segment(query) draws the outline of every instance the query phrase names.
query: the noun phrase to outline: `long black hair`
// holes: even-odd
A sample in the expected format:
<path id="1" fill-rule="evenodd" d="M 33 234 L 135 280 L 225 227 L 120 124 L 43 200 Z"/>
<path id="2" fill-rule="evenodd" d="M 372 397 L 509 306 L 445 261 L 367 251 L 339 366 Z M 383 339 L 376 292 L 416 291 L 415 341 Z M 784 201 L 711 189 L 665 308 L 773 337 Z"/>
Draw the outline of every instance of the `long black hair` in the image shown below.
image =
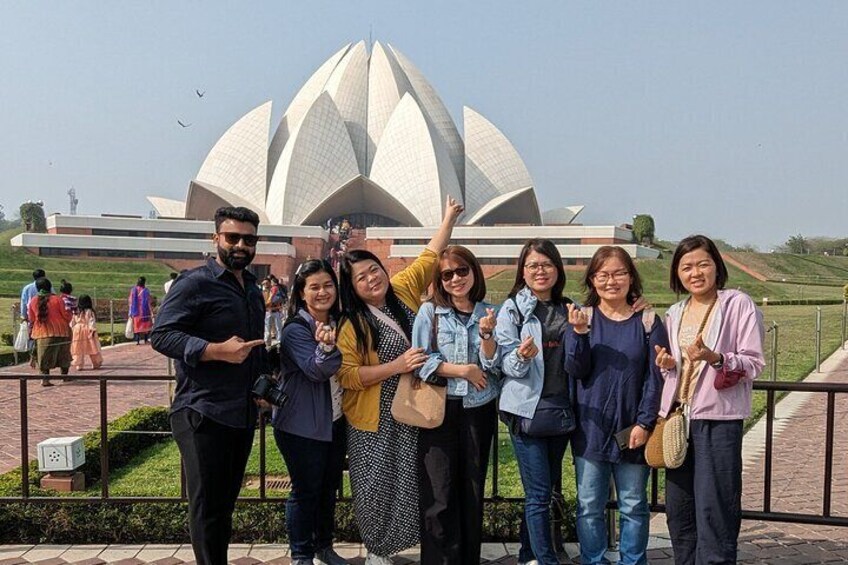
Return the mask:
<path id="1" fill-rule="evenodd" d="M 51 281 L 45 277 L 40 277 L 35 282 L 36 288 L 38 291 L 38 309 L 37 318 L 39 322 L 44 323 L 48 320 L 48 303 L 51 297 L 52 287 Z"/>
<path id="2" fill-rule="evenodd" d="M 364 301 L 356 293 L 353 278 L 353 265 L 361 261 L 372 260 L 385 272 L 388 279 L 388 274 L 378 257 L 372 253 L 364 250 L 352 250 L 343 255 L 340 262 L 340 268 L 339 287 L 341 300 L 344 310 L 341 325 L 349 321 L 353 327 L 360 353 L 364 356 L 368 355 L 369 343 L 375 350 L 379 340 L 379 327 L 375 318 Z M 407 338 L 411 340 L 412 320 L 407 317 L 402 304 L 389 282 L 385 298 L 386 304 L 394 318 L 398 321 Z"/>
<path id="3" fill-rule="evenodd" d="M 337 276 L 329 263 L 324 260 L 313 259 L 302 263 L 296 272 L 290 293 L 287 320 L 293 320 L 301 309 L 307 310 L 307 307 L 302 295 L 309 277 L 317 273 L 324 272 L 330 276 L 336 290 L 336 296 L 329 313 L 332 319 L 338 320 L 340 313 L 339 282 Z"/>
<path id="4" fill-rule="evenodd" d="M 524 278 L 524 270 L 527 258 L 531 251 L 535 251 L 547 257 L 553 264 L 557 273 L 557 280 L 551 290 L 551 301 L 555 304 L 560 304 L 563 300 L 563 293 L 566 282 L 566 276 L 561 256 L 555 244 L 548 239 L 534 238 L 527 241 L 524 245 L 519 256 L 514 284 L 508 296 L 514 299 L 518 292 L 526 286 Z"/>
<path id="5" fill-rule="evenodd" d="M 79 296 L 78 303 L 78 307 L 80 314 L 87 310 L 94 310 L 93 303 L 91 298 L 88 294 L 84 294 Z"/>

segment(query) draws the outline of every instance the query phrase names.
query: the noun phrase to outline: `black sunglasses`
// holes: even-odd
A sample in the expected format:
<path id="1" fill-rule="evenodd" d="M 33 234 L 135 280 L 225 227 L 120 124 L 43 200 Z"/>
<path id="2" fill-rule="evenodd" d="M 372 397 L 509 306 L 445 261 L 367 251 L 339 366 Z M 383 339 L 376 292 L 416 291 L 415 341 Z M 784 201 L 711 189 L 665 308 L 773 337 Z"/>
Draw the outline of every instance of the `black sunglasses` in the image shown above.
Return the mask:
<path id="1" fill-rule="evenodd" d="M 468 276 L 470 272 L 470 267 L 466 266 L 460 266 L 455 269 L 442 271 L 440 273 L 440 277 L 443 282 L 448 282 L 452 280 L 455 275 L 461 278 Z"/>
<path id="2" fill-rule="evenodd" d="M 243 241 L 244 244 L 249 247 L 255 247 L 259 239 L 259 236 L 252 234 L 243 234 L 235 232 L 219 232 L 218 235 L 223 237 L 228 245 L 236 245 L 239 241 Z"/>

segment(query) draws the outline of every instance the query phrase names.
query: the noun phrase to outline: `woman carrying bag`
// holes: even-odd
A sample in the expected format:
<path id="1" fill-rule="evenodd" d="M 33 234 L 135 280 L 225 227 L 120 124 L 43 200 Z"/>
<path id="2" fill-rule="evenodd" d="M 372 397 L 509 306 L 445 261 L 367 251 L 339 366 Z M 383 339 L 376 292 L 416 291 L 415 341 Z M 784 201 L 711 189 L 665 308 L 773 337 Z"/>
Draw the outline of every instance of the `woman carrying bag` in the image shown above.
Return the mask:
<path id="1" fill-rule="evenodd" d="M 671 264 L 670 283 L 672 291 L 689 296 L 671 307 L 665 316 L 671 348 L 656 347 L 656 361 L 665 376 L 659 416 L 666 417 L 679 405 L 683 405 L 689 433 L 688 446 L 681 467 L 666 470 L 666 511 L 676 565 L 736 564 L 737 540 L 741 524 L 742 446 L 743 421 L 750 415 L 753 381 L 764 368 L 762 315 L 750 297 L 740 291 L 724 289 L 728 279 L 727 269 L 715 244 L 708 237 L 697 235 L 683 239 L 675 251 Z"/>
<path id="2" fill-rule="evenodd" d="M 365 564 L 370 565 L 392 564 L 391 556 L 419 543 L 418 480 L 417 464 L 418 428 L 397 422 L 392 416 L 392 403 L 402 374 L 410 374 L 427 361 L 422 348 L 410 348 L 413 321 L 438 260 L 438 255 L 446 246 L 463 207 L 448 196 L 441 226 L 426 248 L 413 263 L 390 279 L 378 258 L 370 252 L 357 250 L 344 254 L 340 266 L 340 292 L 344 313 L 339 330 L 338 345 L 344 359 L 338 377 L 344 390 L 343 407 L 348 423 L 348 457 L 355 516 L 363 542 L 368 552 Z"/>
<path id="3" fill-rule="evenodd" d="M 450 246 L 440 254 L 438 269 L 434 271 L 431 299 L 422 305 L 414 321 L 412 348 L 423 348 L 428 359 L 418 371 L 418 377 L 428 381 L 438 377 L 446 380 L 447 396 L 443 423 L 432 429 L 420 429 L 419 436 L 421 539 L 421 565 L 460 565 L 480 562 L 485 480 L 490 449 L 497 423 L 496 415 L 497 381 L 493 376 L 497 361 L 497 346 L 493 333 L 496 321 L 494 309 L 485 301 L 486 283 L 479 262 L 467 247 Z"/>

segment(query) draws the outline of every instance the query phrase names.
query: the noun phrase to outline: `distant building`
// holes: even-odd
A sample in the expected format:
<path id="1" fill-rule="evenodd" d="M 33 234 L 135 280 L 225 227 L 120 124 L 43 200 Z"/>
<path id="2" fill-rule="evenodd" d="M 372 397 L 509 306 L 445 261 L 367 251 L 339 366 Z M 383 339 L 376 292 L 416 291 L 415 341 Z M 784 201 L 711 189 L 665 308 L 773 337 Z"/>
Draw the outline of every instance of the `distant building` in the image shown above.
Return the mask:
<path id="1" fill-rule="evenodd" d="M 189 187 L 184 201 L 148 196 L 160 218 L 149 219 L 108 216 L 50 216 L 47 234 L 21 234 L 12 243 L 45 254 L 84 254 L 108 257 L 159 259 L 179 268 L 195 264 L 212 249 L 208 240 L 215 209 L 224 205 L 245 206 L 260 214 L 262 240 L 257 251 L 257 272 L 266 269 L 285 276 L 305 257 L 327 256 L 340 247 L 333 227 L 346 218 L 354 227 L 346 248 L 367 247 L 390 259 L 389 263 L 399 268 L 419 251 L 440 220 L 447 195 L 464 203 L 466 211 L 455 233 L 455 241 L 469 245 L 491 272 L 512 265 L 524 240 L 531 237 L 548 237 L 557 243 L 567 263 L 581 264 L 602 244 L 625 244 L 633 256 L 656 257 L 655 250 L 633 244 L 631 231 L 612 226 L 579 226 L 572 223 L 584 207 L 573 206 L 540 212 L 533 182 L 524 162 L 504 134 L 480 114 L 465 106 L 463 113 L 463 139 L 441 99 L 419 70 L 398 49 L 376 43 L 369 54 L 365 42 L 346 45 L 318 68 L 297 93 L 271 137 L 271 100 L 252 110 L 230 127 L 215 143 Z"/>

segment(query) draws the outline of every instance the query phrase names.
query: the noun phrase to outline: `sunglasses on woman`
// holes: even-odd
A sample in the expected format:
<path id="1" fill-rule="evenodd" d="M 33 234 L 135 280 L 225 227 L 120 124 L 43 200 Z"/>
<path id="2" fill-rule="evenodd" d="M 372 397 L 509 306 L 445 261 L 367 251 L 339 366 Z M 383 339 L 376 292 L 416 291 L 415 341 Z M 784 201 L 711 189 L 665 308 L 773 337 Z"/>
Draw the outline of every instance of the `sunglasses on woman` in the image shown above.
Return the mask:
<path id="1" fill-rule="evenodd" d="M 466 266 L 460 266 L 455 269 L 451 270 L 447 270 L 441 271 L 440 276 L 441 280 L 446 283 L 452 280 L 455 275 L 461 278 L 468 276 L 470 272 L 470 267 Z"/>
<path id="2" fill-rule="evenodd" d="M 223 237 L 228 245 L 236 245 L 240 240 L 248 247 L 255 247 L 259 239 L 259 235 L 249 234 L 244 234 L 233 232 L 219 232 L 218 235 Z"/>

